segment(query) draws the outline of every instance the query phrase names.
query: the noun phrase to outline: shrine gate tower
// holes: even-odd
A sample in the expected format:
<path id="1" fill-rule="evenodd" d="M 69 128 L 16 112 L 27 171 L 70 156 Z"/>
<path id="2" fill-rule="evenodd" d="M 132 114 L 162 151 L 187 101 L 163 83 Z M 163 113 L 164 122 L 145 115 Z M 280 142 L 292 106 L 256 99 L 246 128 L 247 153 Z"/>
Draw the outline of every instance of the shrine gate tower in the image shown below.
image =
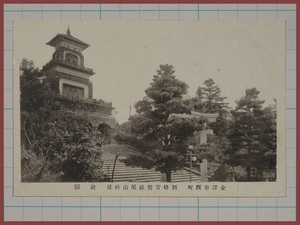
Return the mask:
<path id="1" fill-rule="evenodd" d="M 42 68 L 49 75 L 56 75 L 59 79 L 59 91 L 61 95 L 66 96 L 73 98 L 83 99 L 92 98 L 93 89 L 92 84 L 89 80 L 90 76 L 95 75 L 92 69 L 84 67 L 84 57 L 82 52 L 90 45 L 72 36 L 69 27 L 66 34 L 58 34 L 47 43 L 46 44 L 51 46 L 55 48 L 55 51 L 52 56 L 52 60 Z"/>
<path id="2" fill-rule="evenodd" d="M 105 136 L 108 136 L 107 132 L 112 133 L 116 127 L 116 123 L 115 119 L 112 115 L 112 110 L 114 109 L 111 102 L 106 102 L 102 100 L 93 99 L 93 86 L 89 78 L 95 74 L 92 69 L 84 66 L 84 57 L 82 53 L 90 45 L 72 36 L 68 26 L 67 32 L 64 34 L 59 33 L 46 44 L 55 48 L 52 58 L 42 69 L 46 76 L 52 76 L 56 82 L 54 86 L 63 101 L 61 102 L 71 101 L 75 101 L 79 102 L 77 112 L 88 116 L 90 121 L 96 130 L 103 132 L 106 132 Z"/>

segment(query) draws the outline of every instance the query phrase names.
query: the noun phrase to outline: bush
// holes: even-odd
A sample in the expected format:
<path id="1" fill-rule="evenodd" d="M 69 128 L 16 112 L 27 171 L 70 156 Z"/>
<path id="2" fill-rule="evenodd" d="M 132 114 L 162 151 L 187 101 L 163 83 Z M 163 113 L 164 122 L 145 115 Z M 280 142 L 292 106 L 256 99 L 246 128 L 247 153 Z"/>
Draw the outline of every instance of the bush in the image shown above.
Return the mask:
<path id="1" fill-rule="evenodd" d="M 103 178 L 101 170 L 102 164 L 101 158 L 102 154 L 101 150 L 92 141 L 92 132 L 91 125 L 85 117 L 74 113 L 62 110 L 58 110 L 45 117 L 40 111 L 35 115 L 39 118 L 32 118 L 30 113 L 27 116 L 27 122 L 23 127 L 21 135 L 23 141 L 21 150 L 22 160 L 21 166 L 22 176 L 22 181 L 27 182 L 35 182 L 40 181 L 44 182 L 69 181 L 67 182 L 101 181 Z"/>
<path id="2" fill-rule="evenodd" d="M 20 83 L 21 129 L 21 176 L 22 182 L 45 182 L 68 181 L 100 181 L 102 178 L 101 169 L 102 165 L 101 158 L 101 151 L 92 141 L 92 126 L 86 115 L 81 115 L 74 113 L 80 109 L 85 109 L 96 104 L 90 104 L 63 98 L 58 93 L 58 81 L 57 77 L 51 76 L 47 76 L 34 67 L 33 62 L 26 59 L 23 59 L 20 65 Z"/>
<path id="3" fill-rule="evenodd" d="M 102 166 L 101 155 L 102 157 L 102 152 L 94 148 L 89 144 L 81 144 L 76 146 L 72 146 L 67 153 L 67 154 L 61 162 L 60 169 L 61 167 L 61 180 L 69 182 L 94 182 L 101 181 L 103 178 L 102 169 L 101 171 Z"/>
<path id="4" fill-rule="evenodd" d="M 136 137 L 135 135 L 126 133 L 127 132 L 120 131 L 119 132 L 115 134 L 114 139 L 116 140 L 117 144 L 121 144 L 119 145 L 125 144 L 129 145 L 137 149 L 142 152 L 149 152 L 158 147 L 158 145 L 157 141 L 146 140 L 146 138 Z"/>

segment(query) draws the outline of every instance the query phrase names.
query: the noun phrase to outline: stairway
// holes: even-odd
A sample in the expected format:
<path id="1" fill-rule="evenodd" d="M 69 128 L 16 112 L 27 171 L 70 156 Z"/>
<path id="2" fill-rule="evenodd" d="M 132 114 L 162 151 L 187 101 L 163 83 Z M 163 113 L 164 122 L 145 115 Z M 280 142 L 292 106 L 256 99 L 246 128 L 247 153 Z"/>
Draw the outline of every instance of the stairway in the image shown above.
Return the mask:
<path id="1" fill-rule="evenodd" d="M 151 169 L 144 169 L 140 167 L 135 167 L 127 166 L 119 160 L 126 158 L 126 152 L 132 152 L 133 150 L 128 147 L 124 146 L 116 145 L 107 145 L 102 147 L 103 153 L 102 159 L 103 161 L 102 171 L 110 177 L 111 177 L 115 156 L 117 154 L 121 152 L 125 152 L 119 156 L 115 167 L 114 178 L 114 182 L 161 182 L 161 173 L 153 168 Z M 172 182 L 190 182 L 190 171 L 184 170 L 179 170 L 175 172 L 172 172 Z M 192 182 L 200 182 L 201 180 L 200 176 L 196 174 L 192 174 Z"/>

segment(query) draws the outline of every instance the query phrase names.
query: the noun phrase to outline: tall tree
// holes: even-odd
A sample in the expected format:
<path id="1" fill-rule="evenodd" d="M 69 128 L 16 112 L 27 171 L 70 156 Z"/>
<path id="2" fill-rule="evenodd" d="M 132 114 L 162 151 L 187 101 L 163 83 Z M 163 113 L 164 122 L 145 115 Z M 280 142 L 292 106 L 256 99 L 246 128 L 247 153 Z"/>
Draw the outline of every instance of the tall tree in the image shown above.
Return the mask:
<path id="1" fill-rule="evenodd" d="M 143 140 L 151 145 L 152 149 L 146 157 L 135 157 L 127 160 L 127 164 L 142 166 L 144 165 L 153 166 L 158 170 L 166 174 L 167 180 L 169 183 L 171 180 L 171 172 L 180 168 L 185 164 L 186 158 L 185 154 L 187 150 L 186 141 L 188 137 L 192 135 L 194 131 L 201 128 L 203 123 L 194 119 L 186 119 L 174 117 L 170 118 L 172 114 L 190 114 L 190 107 L 184 103 L 182 96 L 187 93 L 188 85 L 182 81 L 178 80 L 174 75 L 175 71 L 172 65 L 165 64 L 167 65 L 160 65 L 160 67 L 153 79 L 152 83 L 150 83 L 150 87 L 145 90 L 146 96 L 143 100 L 136 103 L 135 106 L 137 115 L 131 117 L 133 127 L 132 130 L 137 135 L 143 137 Z"/>
<path id="2" fill-rule="evenodd" d="M 193 109 L 200 112 L 209 113 L 218 113 L 219 115 L 215 123 L 211 124 L 211 128 L 212 128 L 217 136 L 225 137 L 227 134 L 229 124 L 228 123 L 228 118 L 229 114 L 228 109 L 228 103 L 224 102 L 227 97 L 221 96 L 221 91 L 219 87 L 212 79 L 209 79 L 204 82 L 202 87 L 198 87 L 195 97 L 189 100 L 191 105 L 193 105 Z"/>
<path id="3" fill-rule="evenodd" d="M 34 66 L 34 62 L 25 58 L 20 62 L 20 93 L 21 91 L 20 100 L 21 111 L 22 110 L 29 112 L 33 112 L 48 104 L 56 103 L 53 101 L 53 97 L 57 96 L 58 92 L 54 89 L 58 89 L 58 80 L 53 77 L 49 76 L 45 76 L 39 69 Z"/>
<path id="4" fill-rule="evenodd" d="M 219 166 L 222 168 L 224 161 L 223 162 L 224 155 L 224 151 L 228 145 L 228 141 L 227 137 L 230 123 L 229 124 L 229 120 L 228 103 L 224 102 L 227 97 L 221 96 L 221 91 L 218 85 L 211 79 L 204 80 L 203 86 L 198 87 L 195 97 L 190 100 L 194 110 L 201 112 L 208 113 L 215 113 L 219 114 L 215 123 L 208 123 L 208 127 L 214 131 L 214 134 L 209 137 L 206 144 L 196 144 L 194 149 L 203 156 L 199 158 L 204 158 L 208 160 L 208 165 L 215 168 Z M 214 179 L 216 177 L 210 177 Z"/>
<path id="5" fill-rule="evenodd" d="M 204 87 L 200 87 L 197 89 L 196 96 L 196 102 L 194 106 L 195 109 L 201 111 L 201 112 L 212 113 L 218 113 L 222 110 L 226 109 L 228 104 L 223 101 L 228 97 L 222 97 L 221 95 L 221 91 L 218 85 L 216 85 L 214 81 L 211 79 L 205 80 Z"/>
<path id="6" fill-rule="evenodd" d="M 246 89 L 245 96 L 236 101 L 237 105 L 235 109 L 231 111 L 233 121 L 231 129 L 228 137 L 231 143 L 231 148 L 227 151 L 228 157 L 227 163 L 233 166 L 241 166 L 245 168 L 247 174 L 246 179 L 247 181 L 256 180 L 264 180 L 263 173 L 265 169 L 274 169 L 276 166 L 276 113 L 274 109 L 268 108 L 263 108 L 264 101 L 258 98 L 259 92 L 256 88 Z"/>

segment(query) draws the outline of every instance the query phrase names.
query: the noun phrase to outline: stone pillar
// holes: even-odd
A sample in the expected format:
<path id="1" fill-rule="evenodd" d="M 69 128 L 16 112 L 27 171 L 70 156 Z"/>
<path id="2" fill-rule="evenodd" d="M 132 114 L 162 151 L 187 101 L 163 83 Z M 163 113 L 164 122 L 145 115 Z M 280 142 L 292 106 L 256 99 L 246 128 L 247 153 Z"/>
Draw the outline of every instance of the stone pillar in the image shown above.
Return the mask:
<path id="1" fill-rule="evenodd" d="M 201 182 L 206 182 L 208 181 L 207 174 L 208 176 L 207 165 L 207 159 L 203 159 L 202 162 L 203 163 L 200 163 L 201 180 Z"/>
<path id="2" fill-rule="evenodd" d="M 201 180 L 201 182 L 207 182 L 208 180 L 208 176 L 207 178 L 208 173 L 207 169 L 208 165 L 208 163 L 207 159 L 203 159 L 202 162 L 203 163 L 200 163 Z M 207 134 L 213 134 L 213 130 L 211 129 L 206 129 L 208 130 L 203 130 L 199 132 L 199 140 L 200 144 L 206 144 L 207 142 Z"/>
<path id="3" fill-rule="evenodd" d="M 208 130 L 203 130 L 199 132 L 199 143 L 202 144 L 206 144 L 207 142 L 207 134 L 213 134 L 213 130 L 211 129 L 206 129 Z"/>
<path id="4" fill-rule="evenodd" d="M 207 143 L 207 137 L 206 130 L 203 130 L 199 132 L 199 143 L 201 144 L 203 144 Z"/>

